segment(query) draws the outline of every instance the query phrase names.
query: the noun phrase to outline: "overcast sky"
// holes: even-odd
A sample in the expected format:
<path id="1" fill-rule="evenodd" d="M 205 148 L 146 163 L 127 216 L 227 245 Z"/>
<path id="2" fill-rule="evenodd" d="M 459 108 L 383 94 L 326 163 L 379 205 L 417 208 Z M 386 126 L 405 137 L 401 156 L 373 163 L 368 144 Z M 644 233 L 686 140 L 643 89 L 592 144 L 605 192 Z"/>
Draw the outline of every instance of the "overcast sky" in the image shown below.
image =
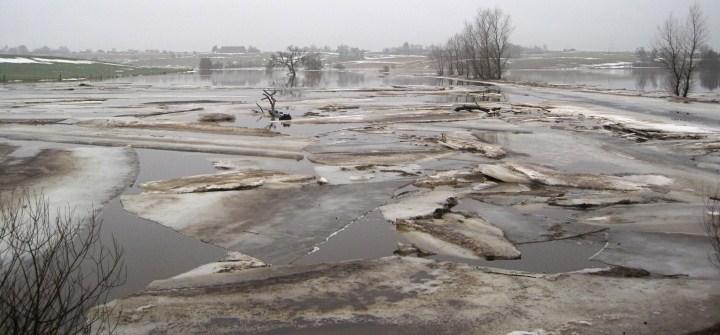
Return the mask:
<path id="1" fill-rule="evenodd" d="M 0 46 L 24 44 L 31 48 L 67 46 L 73 49 L 163 49 L 179 51 L 207 51 L 214 45 L 254 45 L 264 50 L 277 50 L 289 44 L 303 45 L 334 46 L 342 43 L 373 50 L 399 45 L 404 42 L 427 44 L 444 42 L 448 36 L 460 30 L 464 21 L 471 18 L 479 7 L 498 7 L 511 14 L 515 28 L 511 42 L 523 45 L 546 45 L 552 49 L 574 48 L 588 50 L 634 50 L 637 46 L 649 45 L 658 25 L 671 13 L 684 17 L 691 2 L 687 0 L 391 0 L 113 0 L 0 0 Z M 720 0 L 698 0 L 706 14 L 710 31 L 710 44 L 716 49 L 720 48 Z"/>

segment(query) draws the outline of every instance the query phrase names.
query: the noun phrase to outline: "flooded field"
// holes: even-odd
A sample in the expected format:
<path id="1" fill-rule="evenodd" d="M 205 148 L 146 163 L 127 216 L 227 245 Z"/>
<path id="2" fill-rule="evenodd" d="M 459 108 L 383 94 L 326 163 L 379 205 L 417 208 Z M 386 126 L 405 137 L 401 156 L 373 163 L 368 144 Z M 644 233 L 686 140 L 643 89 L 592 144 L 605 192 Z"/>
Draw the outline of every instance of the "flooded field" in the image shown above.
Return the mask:
<path id="1" fill-rule="evenodd" d="M 229 69 L 190 73 L 181 73 L 165 75 L 121 78 L 109 82 L 130 82 L 136 84 L 150 84 L 156 86 L 182 87 L 184 85 L 207 85 L 217 88 L 230 87 L 258 88 L 283 86 L 287 84 L 288 78 L 285 71 L 268 71 L 263 68 L 252 68 L 248 69 Z M 315 88 L 347 88 L 370 87 L 388 87 L 394 85 L 433 85 L 443 82 L 439 79 L 422 78 L 410 74 L 404 75 L 390 75 L 377 70 L 356 71 L 344 70 L 334 70 L 332 71 L 301 71 L 295 80 L 296 87 Z"/>
<path id="2" fill-rule="evenodd" d="M 92 334 L 345 335 L 709 335 L 720 334 L 720 73 L 719 0 L 585 1 L 362 0 L 246 1 L 56 1 L 5 1 L 0 7 L 0 270 L 0 335 Z"/>
<path id="3" fill-rule="evenodd" d="M 116 303 L 133 316 L 123 319 L 123 332 L 132 333 L 147 326 L 166 327 L 160 320 L 184 314 L 188 297 L 203 307 L 192 313 L 205 323 L 197 329 L 230 329 L 241 323 L 250 331 L 288 333 L 295 321 L 289 315 L 273 315 L 273 322 L 255 319 L 253 310 L 268 298 L 280 311 L 289 304 L 306 315 L 317 308 L 337 321 L 335 330 L 384 322 L 394 304 L 418 306 L 432 302 L 454 310 L 479 304 L 472 287 L 490 285 L 506 296 L 492 308 L 531 304 L 515 285 L 531 290 L 565 291 L 542 303 L 549 307 L 581 305 L 576 299 L 591 290 L 620 299 L 644 289 L 655 293 L 635 297 L 633 303 L 600 306 L 602 315 L 622 315 L 627 307 L 653 318 L 660 303 L 716 309 L 718 302 L 705 294 L 717 288 L 720 271 L 707 259 L 711 249 L 701 225 L 707 189 L 718 183 L 720 123 L 714 102 L 682 104 L 657 98 L 590 92 L 576 89 L 465 81 L 417 74 L 387 74 L 374 71 L 302 72 L 295 86 L 287 87 L 285 73 L 260 70 L 228 70 L 205 74 L 189 73 L 76 83 L 39 83 L 2 86 L 0 129 L 0 188 L 41 187 L 58 207 L 67 204 L 98 212 L 105 224 L 105 239 L 115 238 L 125 249 L 128 281 L 112 293 Z M 544 74 L 537 79 L 528 71 L 512 80 L 538 80 L 619 88 L 633 81 L 632 76 L 610 72 L 573 79 Z M 276 90 L 277 111 L 289 119 L 281 121 L 259 111 L 263 89 Z M 219 299 L 235 307 L 226 319 L 216 317 L 209 302 Z M 367 317 L 343 316 L 347 309 L 368 311 Z M 317 296 L 318 285 L 329 289 Z M 680 287 L 688 292 L 669 295 Z M 702 319 L 703 328 L 714 321 Z M 239 296 L 251 299 L 240 305 Z M 663 317 L 675 312 L 663 309 Z"/>
<path id="4" fill-rule="evenodd" d="M 575 86 L 579 85 L 607 89 L 614 89 L 644 91 L 666 91 L 668 79 L 666 71 L 661 68 L 641 68 L 607 69 L 577 68 L 568 69 L 520 69 L 508 71 L 506 78 L 513 81 L 543 83 L 558 85 L 570 85 Z M 720 87 L 720 72 L 709 70 L 696 74 L 693 87 L 693 92 L 717 92 Z"/>

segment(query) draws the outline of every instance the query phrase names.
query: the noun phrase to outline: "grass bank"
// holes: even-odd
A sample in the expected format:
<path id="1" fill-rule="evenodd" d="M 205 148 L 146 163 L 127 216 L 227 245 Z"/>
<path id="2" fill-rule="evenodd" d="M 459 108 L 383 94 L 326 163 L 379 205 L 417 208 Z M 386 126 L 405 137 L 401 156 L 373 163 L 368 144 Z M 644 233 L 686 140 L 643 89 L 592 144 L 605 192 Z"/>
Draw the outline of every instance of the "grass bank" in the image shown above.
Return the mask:
<path id="1" fill-rule="evenodd" d="M 53 57 L 6 55 L 0 55 L 0 82 L 22 82 L 45 81 L 80 80 L 97 80 L 129 76 L 153 75 L 187 71 L 189 69 L 175 68 L 141 67 L 92 61 Z"/>

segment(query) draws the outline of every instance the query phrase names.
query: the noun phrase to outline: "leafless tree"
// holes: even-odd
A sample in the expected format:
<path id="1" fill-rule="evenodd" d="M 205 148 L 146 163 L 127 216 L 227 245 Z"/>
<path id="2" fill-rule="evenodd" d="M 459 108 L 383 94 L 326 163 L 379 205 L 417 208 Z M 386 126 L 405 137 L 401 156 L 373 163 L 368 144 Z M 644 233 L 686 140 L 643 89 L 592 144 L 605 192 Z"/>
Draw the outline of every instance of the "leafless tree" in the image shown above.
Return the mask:
<path id="1" fill-rule="evenodd" d="M 461 44 L 462 62 L 466 64 L 464 65 L 466 77 L 468 78 L 472 75 L 477 78 L 483 78 L 484 76 L 481 68 L 482 64 L 482 58 L 481 54 L 482 52 L 479 41 L 481 37 L 476 28 L 473 24 L 466 23 L 460 39 Z"/>
<path id="2" fill-rule="evenodd" d="M 447 57 L 443 59 L 435 57 L 431 51 L 431 58 L 435 63 L 436 69 L 443 61 L 448 74 L 485 79 L 501 79 L 510 56 L 510 46 L 509 39 L 513 29 L 510 16 L 505 14 L 499 9 L 481 9 L 472 21 L 466 23 L 463 30 L 448 40 L 444 50 Z"/>
<path id="3" fill-rule="evenodd" d="M 681 23 L 670 15 L 658 29 L 655 45 L 660 60 L 669 73 L 669 89 L 671 93 L 677 96 L 687 97 L 692 87 L 694 73 L 697 67 L 697 60 L 700 50 L 704 46 L 707 36 L 706 22 L 701 8 L 697 3 L 690 7 L 685 23 Z"/>
<path id="4" fill-rule="evenodd" d="M 102 307 L 107 301 L 110 290 L 124 282 L 124 269 L 121 249 L 114 240 L 111 246 L 102 245 L 100 237 L 101 223 L 93 213 L 79 218 L 70 210 L 54 215 L 45 196 L 27 191 L 13 191 L 0 196 L 0 334 L 87 334 L 112 332 L 113 328 L 109 321 L 109 307 Z M 99 305 L 93 312 L 88 314 L 89 308 Z"/>
<path id="5" fill-rule="evenodd" d="M 447 52 L 449 56 L 448 69 L 448 75 L 454 75 L 456 74 L 460 76 L 464 75 L 464 64 L 462 61 L 463 58 L 461 38 L 459 34 L 456 34 L 448 40 L 446 46 Z"/>
<path id="6" fill-rule="evenodd" d="M 293 78 L 295 77 L 297 72 L 297 68 L 301 65 L 304 57 L 307 53 L 305 49 L 299 47 L 293 46 L 289 46 L 286 51 L 280 51 L 275 53 L 271 55 L 270 63 L 273 66 L 279 66 L 286 67 L 288 71 L 288 75 Z"/>
<path id="7" fill-rule="evenodd" d="M 430 51 L 429 58 L 430 56 L 431 61 L 435 68 L 436 74 L 440 75 L 444 75 L 447 66 L 448 60 L 448 54 L 446 50 L 441 47 L 435 46 L 431 46 Z"/>
<path id="8" fill-rule="evenodd" d="M 263 96 L 262 101 L 266 101 L 270 104 L 270 108 L 267 112 L 272 118 L 279 118 L 281 115 L 279 111 L 277 111 L 275 106 L 277 101 L 275 97 L 274 97 L 277 92 L 275 89 L 271 92 L 267 90 L 263 90 Z M 256 102 L 257 105 L 259 109 L 258 113 L 265 114 L 266 112 L 260 104 Z"/>
<path id="9" fill-rule="evenodd" d="M 497 8 L 492 11 L 487 10 L 487 23 L 489 30 L 489 43 L 488 48 L 489 57 L 492 61 L 494 66 L 493 72 L 490 73 L 493 79 L 501 79 L 510 55 L 509 54 L 509 46 L 510 48 L 509 38 L 513 28 L 511 24 L 511 20 L 509 15 L 505 15 L 500 9 Z"/>

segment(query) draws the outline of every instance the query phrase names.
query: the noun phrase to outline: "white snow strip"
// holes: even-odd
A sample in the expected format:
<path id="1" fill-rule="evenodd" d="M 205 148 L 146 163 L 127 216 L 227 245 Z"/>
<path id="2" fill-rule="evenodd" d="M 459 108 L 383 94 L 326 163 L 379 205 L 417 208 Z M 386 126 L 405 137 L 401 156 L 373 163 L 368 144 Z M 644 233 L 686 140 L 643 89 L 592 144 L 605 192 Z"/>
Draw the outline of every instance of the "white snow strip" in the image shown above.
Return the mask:
<path id="1" fill-rule="evenodd" d="M 576 106 L 554 106 L 552 109 L 553 113 L 564 115 L 577 115 L 581 114 L 586 116 L 602 118 L 612 122 L 620 123 L 632 128 L 673 133 L 707 134 L 720 132 L 720 129 L 716 129 L 684 124 L 674 124 L 640 120 L 629 117 L 600 112 Z"/>
<path id="2" fill-rule="evenodd" d="M 51 64 L 55 63 L 78 64 L 93 64 L 97 62 L 87 60 L 81 60 L 61 59 L 51 58 L 29 57 L 0 57 L 0 63 L 19 64 Z"/>
<path id="3" fill-rule="evenodd" d="M 587 65 L 587 67 L 599 69 L 618 69 L 631 68 L 633 64 L 630 62 L 618 62 L 614 63 L 606 63 L 590 65 Z"/>
<path id="4" fill-rule="evenodd" d="M 33 59 L 40 62 L 57 63 L 78 64 L 91 64 L 95 63 L 95 62 L 87 60 L 79 60 L 61 59 L 57 59 L 43 58 L 33 57 Z"/>
<path id="5" fill-rule="evenodd" d="M 10 58 L 0 57 L 0 63 L 22 64 L 42 63 L 41 61 L 37 61 L 29 58 L 21 57 Z"/>

